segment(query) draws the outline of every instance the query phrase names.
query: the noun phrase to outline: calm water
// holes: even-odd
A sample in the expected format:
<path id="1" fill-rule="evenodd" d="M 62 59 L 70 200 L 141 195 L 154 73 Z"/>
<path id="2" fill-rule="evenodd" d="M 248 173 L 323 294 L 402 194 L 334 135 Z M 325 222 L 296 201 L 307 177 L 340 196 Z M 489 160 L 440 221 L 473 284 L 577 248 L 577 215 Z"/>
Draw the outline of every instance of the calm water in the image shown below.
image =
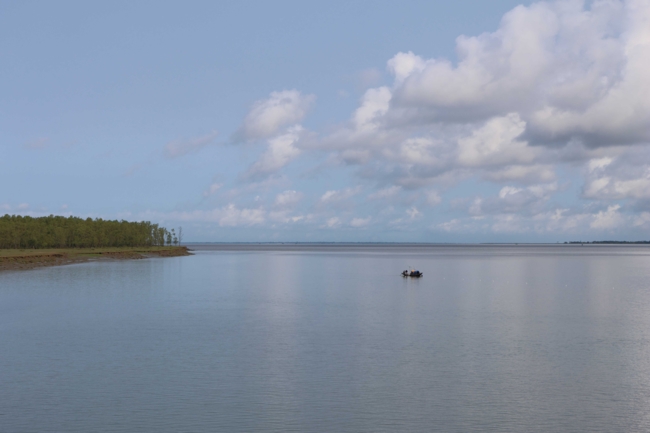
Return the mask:
<path id="1" fill-rule="evenodd" d="M 439 247 L 411 246 L 258 246 L 204 246 L 192 257 L 96 263 L 0 274 L 0 432 L 596 432 L 650 431 L 650 247 L 511 246 Z M 425 273 L 421 280 L 404 279 L 398 274 L 410 264 Z"/>

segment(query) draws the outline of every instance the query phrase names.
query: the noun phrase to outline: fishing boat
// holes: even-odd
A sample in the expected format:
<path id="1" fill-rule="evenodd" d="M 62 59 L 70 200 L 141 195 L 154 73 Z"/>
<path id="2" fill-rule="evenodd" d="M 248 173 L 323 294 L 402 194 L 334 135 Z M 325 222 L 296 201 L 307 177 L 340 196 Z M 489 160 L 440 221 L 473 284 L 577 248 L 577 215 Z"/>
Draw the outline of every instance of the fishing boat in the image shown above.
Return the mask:
<path id="1" fill-rule="evenodd" d="M 410 271 L 406 270 L 403 271 L 401 275 L 404 277 L 410 277 L 419 278 L 423 276 L 423 273 L 418 270 L 415 270 L 411 269 Z"/>

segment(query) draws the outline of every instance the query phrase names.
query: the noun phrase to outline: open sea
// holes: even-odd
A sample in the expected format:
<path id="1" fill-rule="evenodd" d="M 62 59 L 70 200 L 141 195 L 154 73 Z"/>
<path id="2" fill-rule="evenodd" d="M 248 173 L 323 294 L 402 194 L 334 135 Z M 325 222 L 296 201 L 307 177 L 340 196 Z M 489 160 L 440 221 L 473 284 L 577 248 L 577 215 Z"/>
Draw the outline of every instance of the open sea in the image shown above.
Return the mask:
<path id="1" fill-rule="evenodd" d="M 442 246 L 438 245 L 352 244 L 292 245 L 208 244 L 192 246 L 195 256 L 125 261 L 109 261 L 0 273 L 0 432 L 467 432 L 650 432 L 650 247 L 625 245 L 504 245 Z M 399 273 L 410 266 L 425 273 L 422 279 L 403 278 Z"/>

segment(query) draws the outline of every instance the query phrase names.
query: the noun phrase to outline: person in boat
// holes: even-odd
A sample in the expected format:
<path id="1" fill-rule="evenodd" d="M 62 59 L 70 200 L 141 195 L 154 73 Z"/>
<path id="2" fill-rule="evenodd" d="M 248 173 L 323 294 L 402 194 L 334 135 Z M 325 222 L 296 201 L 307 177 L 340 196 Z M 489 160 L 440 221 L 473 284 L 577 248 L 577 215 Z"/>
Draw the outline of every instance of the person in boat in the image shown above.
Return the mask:
<path id="1" fill-rule="evenodd" d="M 409 275 L 408 270 L 404 270 L 402 273 L 403 276 L 406 277 Z"/>

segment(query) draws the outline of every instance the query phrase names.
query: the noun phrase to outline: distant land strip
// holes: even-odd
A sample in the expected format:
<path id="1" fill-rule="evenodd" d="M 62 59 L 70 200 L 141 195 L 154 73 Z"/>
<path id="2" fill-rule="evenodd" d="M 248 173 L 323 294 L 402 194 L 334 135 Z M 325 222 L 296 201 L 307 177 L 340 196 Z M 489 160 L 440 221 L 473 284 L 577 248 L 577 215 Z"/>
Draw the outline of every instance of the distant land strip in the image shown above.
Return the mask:
<path id="1" fill-rule="evenodd" d="M 52 215 L 38 218 L 16 215 L 5 215 L 0 217 L 0 270 L 19 270 L 100 260 L 131 259 L 141 259 L 149 257 L 164 257 L 183 256 L 191 254 L 186 247 L 180 246 L 182 241 L 182 228 L 169 230 L 147 221 L 136 222 L 61 216 Z"/>
<path id="2" fill-rule="evenodd" d="M 564 242 L 564 244 L 650 244 L 650 241 L 623 241 L 609 240 L 606 240 L 602 241 L 574 241 Z"/>
<path id="3" fill-rule="evenodd" d="M 43 249 L 0 249 L 0 271 L 27 270 L 41 267 L 66 265 L 93 261 L 114 260 L 124 260 L 143 259 L 153 257 L 168 257 L 187 256 L 192 254 L 186 246 L 154 246 L 152 247 L 118 247 L 96 248 L 65 248 Z"/>
<path id="4" fill-rule="evenodd" d="M 60 248 L 85 248 L 166 246 L 180 245 L 182 241 L 182 227 L 177 234 L 174 228 L 170 231 L 165 228 L 147 221 L 137 222 L 83 218 L 71 216 L 67 217 L 53 215 L 35 218 L 29 216 L 13 215 L 6 215 L 0 217 L 0 249 L 37 249 Z"/>

